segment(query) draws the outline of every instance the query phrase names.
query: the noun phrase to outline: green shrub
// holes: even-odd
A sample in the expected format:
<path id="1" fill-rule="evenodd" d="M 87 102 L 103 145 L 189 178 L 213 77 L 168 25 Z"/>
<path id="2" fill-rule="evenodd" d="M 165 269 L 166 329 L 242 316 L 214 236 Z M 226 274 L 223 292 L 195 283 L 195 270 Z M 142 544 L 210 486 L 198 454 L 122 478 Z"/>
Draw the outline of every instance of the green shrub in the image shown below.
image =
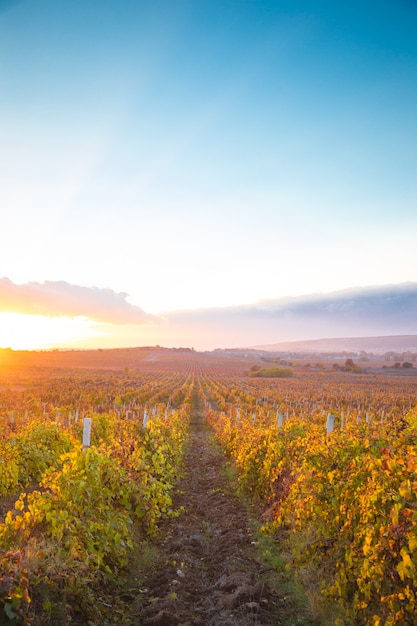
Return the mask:
<path id="1" fill-rule="evenodd" d="M 247 374 L 251 377 L 274 378 L 286 378 L 291 377 L 294 375 L 292 370 L 288 368 L 271 367 L 269 368 L 259 368 L 253 369 Z"/>

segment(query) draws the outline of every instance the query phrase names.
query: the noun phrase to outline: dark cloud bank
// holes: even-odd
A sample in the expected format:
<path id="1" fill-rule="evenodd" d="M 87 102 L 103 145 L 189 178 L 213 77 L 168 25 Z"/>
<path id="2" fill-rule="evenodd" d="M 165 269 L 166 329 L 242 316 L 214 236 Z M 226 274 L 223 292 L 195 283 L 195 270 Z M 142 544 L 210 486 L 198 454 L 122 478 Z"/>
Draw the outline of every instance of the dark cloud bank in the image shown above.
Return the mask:
<path id="1" fill-rule="evenodd" d="M 366 336 L 412 334 L 417 334 L 417 283 L 402 283 L 404 284 L 351 289 L 324 294 L 314 294 L 306 296 L 263 301 L 253 305 L 226 308 L 206 309 L 173 313 L 168 316 L 169 320 L 178 324 L 211 328 L 214 333 L 216 329 L 228 332 L 228 337 L 239 334 L 245 329 L 251 338 L 259 337 L 261 341 L 266 340 L 270 342 L 341 336 Z"/>

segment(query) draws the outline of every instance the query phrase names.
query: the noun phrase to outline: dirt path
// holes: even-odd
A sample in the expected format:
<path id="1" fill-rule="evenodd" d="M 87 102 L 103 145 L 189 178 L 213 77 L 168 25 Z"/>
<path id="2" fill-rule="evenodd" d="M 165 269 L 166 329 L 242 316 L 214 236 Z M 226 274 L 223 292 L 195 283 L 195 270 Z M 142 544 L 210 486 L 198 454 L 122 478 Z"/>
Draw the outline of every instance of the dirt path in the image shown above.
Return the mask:
<path id="1" fill-rule="evenodd" d="M 257 559 L 253 536 L 245 507 L 233 493 L 230 481 L 225 473 L 225 459 L 212 440 L 207 426 L 197 406 L 191 425 L 191 434 L 185 461 L 185 474 L 179 486 L 179 492 L 175 499 L 175 506 L 184 506 L 185 512 L 178 518 L 170 521 L 162 527 L 159 550 L 166 558 L 146 583 L 146 596 L 142 601 L 140 623 L 155 626 L 267 626 L 284 624 L 280 616 L 284 614 L 286 598 L 278 596 L 263 579 L 263 566 Z"/>

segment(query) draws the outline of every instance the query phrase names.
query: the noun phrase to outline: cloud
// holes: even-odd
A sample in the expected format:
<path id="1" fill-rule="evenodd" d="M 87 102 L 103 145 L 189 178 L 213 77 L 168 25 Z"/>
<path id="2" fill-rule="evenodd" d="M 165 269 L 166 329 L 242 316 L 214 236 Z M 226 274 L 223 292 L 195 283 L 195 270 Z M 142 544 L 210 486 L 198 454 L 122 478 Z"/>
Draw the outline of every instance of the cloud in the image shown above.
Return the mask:
<path id="1" fill-rule="evenodd" d="M 261 301 L 251 305 L 190 311 L 174 312 L 166 315 L 166 320 L 177 329 L 187 330 L 191 333 L 198 328 L 208 335 L 219 340 L 223 346 L 233 347 L 283 341 L 337 337 L 373 336 L 384 335 L 417 334 L 417 283 L 402 283 L 404 284 L 356 288 L 324 294 L 313 294 L 296 297 Z"/>
<path id="2" fill-rule="evenodd" d="M 240 306 L 168 312 L 162 318 L 152 316 L 127 301 L 128 293 L 116 293 L 112 290 L 78 286 L 62 281 L 31 282 L 23 285 L 17 285 L 4 277 L 0 282 L 0 311 L 27 313 L 52 317 L 74 317 L 81 316 L 112 325 L 105 329 L 105 337 L 100 336 L 96 340 L 97 347 L 103 346 L 142 345 L 193 346 L 199 349 L 211 349 L 219 347 L 239 347 L 271 344 L 280 342 L 327 338 L 417 334 L 417 283 L 356 288 L 336 292 L 270 300 Z"/>
<path id="3" fill-rule="evenodd" d="M 408 282 L 397 285 L 390 285 L 349 289 L 333 292 L 329 294 L 316 294 L 289 299 L 263 302 L 259 304 L 260 310 L 267 311 L 270 315 L 279 317 L 283 315 L 295 317 L 308 317 L 313 318 L 317 316 L 327 319 L 334 318 L 341 320 L 364 320 L 370 318 L 375 320 L 380 319 L 391 322 L 395 320 L 401 323 L 417 323 L 417 283 Z"/>
<path id="4" fill-rule="evenodd" d="M 40 315 L 52 317 L 74 317 L 81 316 L 113 324 L 142 324 L 149 321 L 154 321 L 158 318 L 148 314 L 138 307 L 127 302 L 128 293 L 117 293 L 110 289 L 73 285 L 63 281 L 30 282 L 26 284 L 17 285 L 7 278 L 1 278 L 0 283 L 0 311 Z"/>

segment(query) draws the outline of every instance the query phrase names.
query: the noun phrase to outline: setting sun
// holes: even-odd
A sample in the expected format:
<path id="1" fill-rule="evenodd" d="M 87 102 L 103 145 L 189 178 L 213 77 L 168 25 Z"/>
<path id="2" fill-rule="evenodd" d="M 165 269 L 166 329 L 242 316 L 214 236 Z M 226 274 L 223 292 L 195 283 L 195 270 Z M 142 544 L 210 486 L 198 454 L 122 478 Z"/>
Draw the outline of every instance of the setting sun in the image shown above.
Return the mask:
<path id="1" fill-rule="evenodd" d="M 29 350 L 48 349 L 59 346 L 65 347 L 74 342 L 98 335 L 97 331 L 93 329 L 93 322 L 83 317 L 70 318 L 66 317 L 51 317 L 14 313 L 0 313 L 0 348 L 11 348 L 15 350 Z"/>

